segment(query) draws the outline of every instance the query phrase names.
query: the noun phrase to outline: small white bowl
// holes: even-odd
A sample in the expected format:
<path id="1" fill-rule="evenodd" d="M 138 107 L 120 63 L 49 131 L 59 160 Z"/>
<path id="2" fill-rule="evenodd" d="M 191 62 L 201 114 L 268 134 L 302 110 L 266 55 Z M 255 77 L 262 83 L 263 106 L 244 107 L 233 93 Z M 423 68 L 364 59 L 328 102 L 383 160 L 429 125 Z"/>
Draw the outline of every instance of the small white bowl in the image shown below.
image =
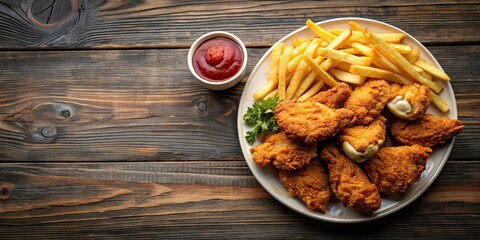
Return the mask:
<path id="1" fill-rule="evenodd" d="M 188 53 L 188 66 L 193 76 L 198 79 L 203 86 L 209 89 L 214 90 L 224 90 L 232 87 L 242 80 L 245 73 L 247 62 L 247 51 L 245 46 L 243 42 L 239 38 L 232 34 L 224 31 L 216 31 L 205 34 L 196 40 L 191 46 Z M 242 65 L 240 69 L 236 74 L 229 78 L 224 80 L 214 81 L 210 81 L 199 76 L 196 72 L 193 65 L 193 56 L 198 47 L 204 42 L 215 37 L 222 37 L 230 39 L 239 45 L 242 51 L 243 55 L 243 60 Z"/>

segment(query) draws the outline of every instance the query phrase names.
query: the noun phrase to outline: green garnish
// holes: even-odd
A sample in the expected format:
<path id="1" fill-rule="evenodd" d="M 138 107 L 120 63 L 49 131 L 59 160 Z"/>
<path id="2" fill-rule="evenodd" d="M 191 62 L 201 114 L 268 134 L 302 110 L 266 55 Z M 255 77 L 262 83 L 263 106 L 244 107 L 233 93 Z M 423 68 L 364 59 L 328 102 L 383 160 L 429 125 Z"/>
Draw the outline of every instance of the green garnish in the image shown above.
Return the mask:
<path id="1" fill-rule="evenodd" d="M 255 103 L 247 109 L 247 111 L 243 117 L 244 121 L 250 126 L 255 126 L 251 131 L 247 131 L 246 139 L 248 143 L 253 144 L 255 141 L 257 134 L 260 134 L 268 132 L 276 133 L 279 129 L 275 121 L 274 113 L 274 109 L 280 101 L 277 95 L 260 101 Z"/>

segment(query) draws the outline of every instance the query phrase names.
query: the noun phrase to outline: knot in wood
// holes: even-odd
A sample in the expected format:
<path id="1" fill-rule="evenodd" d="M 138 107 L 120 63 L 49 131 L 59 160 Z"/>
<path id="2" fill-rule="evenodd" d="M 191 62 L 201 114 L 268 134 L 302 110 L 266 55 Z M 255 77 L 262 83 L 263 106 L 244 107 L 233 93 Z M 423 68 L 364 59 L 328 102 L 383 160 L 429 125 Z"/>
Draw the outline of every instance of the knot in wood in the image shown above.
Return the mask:
<path id="1" fill-rule="evenodd" d="M 202 112 L 206 111 L 208 107 L 206 102 L 204 101 L 200 101 L 198 104 L 198 110 Z"/>
<path id="2" fill-rule="evenodd" d="M 42 136 L 44 136 L 46 138 L 50 138 L 54 136 L 55 135 L 55 131 L 52 127 L 48 126 L 44 127 L 43 127 L 41 131 Z"/>
<path id="3" fill-rule="evenodd" d="M 9 183 L 0 183 L 0 200 L 5 200 L 9 199 L 11 194 L 11 190 L 13 187 L 13 185 Z"/>
<path id="4" fill-rule="evenodd" d="M 65 118 L 69 118 L 71 115 L 70 111 L 65 109 L 66 110 L 61 110 L 60 112 L 60 116 L 64 117 Z"/>
<path id="5" fill-rule="evenodd" d="M 29 7 L 28 17 L 33 24 L 43 28 L 51 28 L 60 25 L 70 19 L 78 9 L 79 5 L 78 0 L 64 0 L 60 1 L 52 0 L 36 0 L 31 2 L 30 9 Z"/>

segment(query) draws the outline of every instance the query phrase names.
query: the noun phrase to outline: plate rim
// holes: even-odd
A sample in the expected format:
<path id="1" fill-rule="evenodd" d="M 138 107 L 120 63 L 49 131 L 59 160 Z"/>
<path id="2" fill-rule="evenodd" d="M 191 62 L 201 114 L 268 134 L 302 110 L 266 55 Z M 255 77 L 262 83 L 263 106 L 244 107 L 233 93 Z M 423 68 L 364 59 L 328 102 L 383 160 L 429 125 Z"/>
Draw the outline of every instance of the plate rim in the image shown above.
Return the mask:
<path id="1" fill-rule="evenodd" d="M 241 95 L 237 115 L 237 121 L 238 139 L 242 150 L 242 154 L 250 170 L 259 184 L 277 201 L 296 212 L 314 219 L 335 223 L 356 223 L 372 221 L 392 214 L 404 208 L 420 197 L 431 185 L 435 181 L 442 170 L 448 159 L 452 150 L 455 140 L 455 136 L 450 142 L 447 147 L 444 155 L 438 167 L 433 173 L 432 177 L 426 182 L 424 187 L 417 189 L 413 192 L 413 196 L 403 202 L 401 202 L 386 211 L 373 215 L 363 217 L 365 218 L 345 219 L 336 218 L 321 212 L 313 211 L 304 211 L 284 202 L 272 189 L 266 187 L 264 182 L 259 179 L 258 173 L 252 170 L 252 162 L 247 160 L 246 154 L 249 154 L 243 132 L 243 114 L 241 110 L 244 109 L 243 105 L 250 85 L 265 59 L 269 57 L 275 44 L 279 42 L 283 42 L 292 36 L 307 29 L 307 26 L 303 26 L 287 34 L 271 46 L 258 61 L 253 69 L 250 73 Z M 431 52 L 419 41 L 407 32 L 388 23 L 373 19 L 357 17 L 342 17 L 329 19 L 323 21 L 315 22 L 316 25 L 322 25 L 334 22 L 343 21 L 360 21 L 369 22 L 382 25 L 405 34 L 409 40 L 415 43 L 418 47 L 422 47 L 424 51 L 437 67 L 443 69 Z M 450 113 L 454 119 L 458 118 L 457 106 L 454 92 L 449 81 L 446 85 L 442 93 L 447 91 L 451 98 L 452 103 L 450 107 Z"/>

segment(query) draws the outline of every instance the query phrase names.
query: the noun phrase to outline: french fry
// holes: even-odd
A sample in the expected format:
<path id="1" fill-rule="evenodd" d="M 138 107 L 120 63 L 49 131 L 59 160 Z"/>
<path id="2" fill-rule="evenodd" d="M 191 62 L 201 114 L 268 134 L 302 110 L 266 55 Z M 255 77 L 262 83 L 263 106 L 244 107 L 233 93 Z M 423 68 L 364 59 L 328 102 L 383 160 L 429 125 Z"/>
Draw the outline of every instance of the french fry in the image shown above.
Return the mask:
<path id="1" fill-rule="evenodd" d="M 303 53 L 310 43 L 311 41 L 309 40 L 307 41 L 305 41 L 297 47 L 295 47 L 292 53 L 292 57 L 295 57 Z"/>
<path id="2" fill-rule="evenodd" d="M 256 100 L 260 100 L 264 98 L 265 96 L 276 88 L 278 84 L 278 66 L 280 59 L 280 57 L 284 44 L 285 43 L 281 42 L 277 44 L 276 44 L 273 49 L 272 51 L 272 55 L 267 75 L 267 84 L 266 84 L 259 90 L 253 94 L 254 99 Z"/>
<path id="3" fill-rule="evenodd" d="M 366 29 L 364 32 L 364 34 L 369 41 L 374 45 L 378 47 L 386 56 L 392 58 L 398 65 L 403 71 L 420 83 L 425 85 L 432 89 L 434 92 L 439 93 L 442 91 L 442 87 L 434 82 L 433 81 L 429 81 L 422 76 L 413 68 L 411 63 L 409 62 L 389 44 L 375 34 L 370 32 Z"/>
<path id="4" fill-rule="evenodd" d="M 326 83 L 322 80 L 319 80 L 306 92 L 300 97 L 299 96 L 298 101 L 304 101 L 318 93 L 324 85 Z"/>
<path id="5" fill-rule="evenodd" d="M 358 31 L 363 31 L 364 29 L 361 25 L 354 21 L 350 21 L 349 23 L 349 27 L 351 30 Z"/>
<path id="6" fill-rule="evenodd" d="M 292 41 L 292 45 L 296 48 L 302 45 L 303 43 L 311 41 L 309 39 L 297 38 L 296 38 Z"/>
<path id="7" fill-rule="evenodd" d="M 433 80 L 433 75 L 425 71 L 419 73 L 425 78 L 431 81 Z"/>
<path id="8" fill-rule="evenodd" d="M 375 46 L 373 46 L 372 49 L 373 57 L 372 55 L 373 61 L 373 63 L 378 66 L 380 66 L 384 69 L 390 71 L 400 74 L 403 72 L 399 67 L 386 56 Z"/>
<path id="9" fill-rule="evenodd" d="M 362 44 L 358 42 L 355 42 L 350 45 L 350 46 L 355 49 L 362 54 L 366 56 L 371 57 L 373 56 L 373 50 L 369 47 Z"/>
<path id="10" fill-rule="evenodd" d="M 390 43 L 391 46 L 395 48 L 395 50 L 401 54 L 410 54 L 412 53 L 412 49 L 411 46 L 403 44 L 397 43 Z"/>
<path id="11" fill-rule="evenodd" d="M 263 99 L 267 99 L 271 97 L 275 97 L 273 96 L 278 95 L 278 89 L 274 89 L 274 90 L 267 94 Z"/>
<path id="12" fill-rule="evenodd" d="M 279 64 L 278 67 L 278 95 L 281 100 L 285 99 L 287 70 L 288 68 L 288 64 L 291 57 L 292 51 L 293 53 L 293 47 L 289 46 L 287 48 L 286 46 L 280 58 Z"/>
<path id="13" fill-rule="evenodd" d="M 319 78 L 326 82 L 325 83 L 331 87 L 333 87 L 339 83 L 337 82 L 326 72 L 309 56 L 308 55 L 304 55 L 303 59 L 317 75 L 318 79 Z"/>
<path id="14" fill-rule="evenodd" d="M 430 64 L 423 60 L 418 60 L 413 64 L 425 70 L 426 71 L 439 79 L 447 81 L 451 80 L 450 79 L 450 77 L 442 70 Z"/>
<path id="15" fill-rule="evenodd" d="M 419 48 L 417 47 L 412 49 L 412 53 L 411 54 L 407 54 L 403 55 L 406 60 L 412 64 L 419 59 L 420 53 Z"/>
<path id="16" fill-rule="evenodd" d="M 384 79 L 389 81 L 398 83 L 402 85 L 407 85 L 412 84 L 415 82 L 409 78 L 406 77 L 393 72 L 382 69 L 372 67 L 357 65 L 351 65 L 349 71 L 350 73 L 367 77 Z"/>
<path id="17" fill-rule="evenodd" d="M 353 74 L 352 73 L 336 69 L 330 69 L 329 71 L 339 80 L 349 83 L 355 84 L 358 85 L 363 84 L 364 80 L 365 82 L 366 77 L 364 76 Z"/>
<path id="18" fill-rule="evenodd" d="M 343 71 L 348 72 L 350 68 L 351 64 L 344 62 L 338 62 L 340 63 L 336 65 L 335 68 Z"/>
<path id="19" fill-rule="evenodd" d="M 301 61 L 304 59 L 303 56 L 294 72 L 294 74 L 291 81 L 286 90 L 285 100 L 286 99 L 292 99 L 295 93 L 301 82 L 308 73 L 307 71 L 309 71 L 309 66 L 304 62 L 306 61 Z M 311 57 L 317 49 L 319 44 L 318 45 L 318 41 L 313 40 L 307 48 L 304 53 L 304 55 Z"/>
<path id="20" fill-rule="evenodd" d="M 311 68 L 309 68 L 308 73 L 308 75 L 302 80 L 293 97 L 292 98 L 292 99 L 296 99 L 300 97 L 310 86 L 315 80 L 317 76 L 315 73 L 316 72 L 311 71 Z M 318 56 L 318 57 L 314 59 L 315 63 L 319 64 L 320 62 L 324 60 L 322 57 Z"/>
<path id="21" fill-rule="evenodd" d="M 339 51 L 326 48 L 319 48 L 317 51 L 317 55 L 325 57 L 332 58 L 339 61 L 347 62 L 351 64 L 362 65 L 370 65 L 372 61 L 372 57 L 360 57 L 350 54 Z"/>
<path id="22" fill-rule="evenodd" d="M 335 35 L 325 30 L 314 23 L 309 19 L 306 22 L 306 24 L 310 30 L 312 30 L 317 36 L 330 43 L 332 41 L 335 39 Z"/>
<path id="23" fill-rule="evenodd" d="M 446 103 L 444 99 L 443 99 L 438 95 L 432 92 L 430 92 L 430 94 L 432 101 L 433 104 L 444 113 L 448 112 L 449 111 L 449 107 L 447 103 Z"/>
<path id="24" fill-rule="evenodd" d="M 300 55 L 298 55 L 294 57 L 290 60 L 287 66 L 287 73 L 291 73 L 294 72 L 298 65 L 302 59 L 302 56 Z M 293 56 L 293 54 L 291 55 Z"/>

